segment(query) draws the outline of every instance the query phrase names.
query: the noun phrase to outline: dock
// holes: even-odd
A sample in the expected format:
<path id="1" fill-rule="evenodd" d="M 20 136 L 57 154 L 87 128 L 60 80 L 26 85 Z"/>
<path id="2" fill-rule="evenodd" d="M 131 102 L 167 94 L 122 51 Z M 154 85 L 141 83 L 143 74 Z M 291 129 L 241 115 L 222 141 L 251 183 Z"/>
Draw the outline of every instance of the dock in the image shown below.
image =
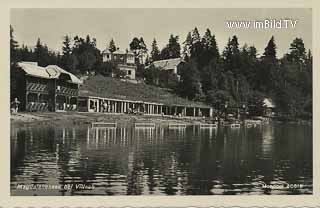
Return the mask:
<path id="1" fill-rule="evenodd" d="M 218 125 L 216 124 L 209 124 L 207 123 L 203 124 L 203 123 L 199 125 L 200 127 L 200 129 L 214 128 L 218 128 Z"/>
<path id="2" fill-rule="evenodd" d="M 117 123 L 113 123 L 99 122 L 95 122 L 91 124 L 91 127 L 94 128 L 115 128 L 117 127 Z"/>
<path id="3" fill-rule="evenodd" d="M 135 123 L 134 126 L 136 128 L 150 128 L 154 129 L 155 127 L 155 123 Z"/>
<path id="4" fill-rule="evenodd" d="M 180 123 L 169 123 L 168 127 L 169 125 L 169 129 L 178 128 L 186 128 L 186 124 Z"/>

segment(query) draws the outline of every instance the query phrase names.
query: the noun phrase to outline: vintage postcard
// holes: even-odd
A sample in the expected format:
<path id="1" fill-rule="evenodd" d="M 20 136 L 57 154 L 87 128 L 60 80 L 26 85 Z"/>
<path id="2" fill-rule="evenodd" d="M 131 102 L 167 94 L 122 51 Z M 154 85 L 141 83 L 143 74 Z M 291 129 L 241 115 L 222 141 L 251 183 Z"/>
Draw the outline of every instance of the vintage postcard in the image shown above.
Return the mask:
<path id="1" fill-rule="evenodd" d="M 170 6 L 146 7 L 142 4 L 137 6 L 80 6 L 42 6 L 19 4 L 9 4 L 7 21 L 3 26 L 5 34 L 7 60 L 4 64 L 7 79 L 5 89 L 8 99 L 2 101 L 8 117 L 7 136 L 3 136 L 7 163 L 2 170 L 8 174 L 2 178 L 7 185 L 4 203 L 0 202 L 0 207 L 96 207 L 153 206 L 157 207 L 180 206 L 271 206 L 275 207 L 296 206 L 316 206 L 318 202 L 316 138 L 315 91 L 316 84 L 315 65 L 319 63 L 315 47 L 320 44 L 314 35 L 317 30 L 315 15 L 316 7 L 311 2 L 292 5 L 289 3 L 278 8 L 275 4 L 230 8 L 207 3 L 209 6 Z"/>

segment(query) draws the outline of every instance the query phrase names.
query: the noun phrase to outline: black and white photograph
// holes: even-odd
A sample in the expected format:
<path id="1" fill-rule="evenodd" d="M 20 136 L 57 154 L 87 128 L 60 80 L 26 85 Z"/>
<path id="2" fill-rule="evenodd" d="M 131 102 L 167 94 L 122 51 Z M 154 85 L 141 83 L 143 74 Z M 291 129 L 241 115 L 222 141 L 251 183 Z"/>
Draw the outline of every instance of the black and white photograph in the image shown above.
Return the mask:
<path id="1" fill-rule="evenodd" d="M 10 36 L 10 104 L 10 146 L 10 196 L 43 196 L 119 196 L 138 195 L 142 196 L 259 195 L 310 195 L 314 194 L 313 137 L 313 77 L 312 8 L 10 8 L 10 24 L 6 28 Z"/>

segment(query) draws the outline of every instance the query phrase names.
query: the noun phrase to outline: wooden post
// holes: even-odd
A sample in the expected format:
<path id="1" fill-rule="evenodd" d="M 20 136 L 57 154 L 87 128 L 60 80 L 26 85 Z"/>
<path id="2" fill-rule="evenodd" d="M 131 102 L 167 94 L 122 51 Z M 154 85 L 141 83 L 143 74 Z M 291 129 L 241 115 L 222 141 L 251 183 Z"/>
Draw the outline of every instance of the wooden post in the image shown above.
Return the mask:
<path id="1" fill-rule="evenodd" d="M 89 113 L 90 109 L 90 98 L 88 96 L 87 105 L 87 110 Z"/>

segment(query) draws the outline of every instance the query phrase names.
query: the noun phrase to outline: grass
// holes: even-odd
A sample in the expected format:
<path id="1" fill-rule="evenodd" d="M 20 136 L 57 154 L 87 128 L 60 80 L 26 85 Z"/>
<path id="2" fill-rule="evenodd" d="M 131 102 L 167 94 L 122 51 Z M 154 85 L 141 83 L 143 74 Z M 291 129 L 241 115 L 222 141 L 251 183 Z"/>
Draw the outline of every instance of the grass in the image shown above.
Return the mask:
<path id="1" fill-rule="evenodd" d="M 128 82 L 121 81 L 110 77 L 105 77 L 100 75 L 96 75 L 88 78 L 80 88 L 79 96 L 92 96 L 110 98 L 132 100 L 138 101 L 155 102 L 162 103 L 168 105 L 180 105 L 196 107 L 209 107 L 205 104 L 200 102 L 196 102 L 180 97 L 173 93 L 168 89 L 160 88 L 155 86 L 143 84 L 136 84 Z"/>

